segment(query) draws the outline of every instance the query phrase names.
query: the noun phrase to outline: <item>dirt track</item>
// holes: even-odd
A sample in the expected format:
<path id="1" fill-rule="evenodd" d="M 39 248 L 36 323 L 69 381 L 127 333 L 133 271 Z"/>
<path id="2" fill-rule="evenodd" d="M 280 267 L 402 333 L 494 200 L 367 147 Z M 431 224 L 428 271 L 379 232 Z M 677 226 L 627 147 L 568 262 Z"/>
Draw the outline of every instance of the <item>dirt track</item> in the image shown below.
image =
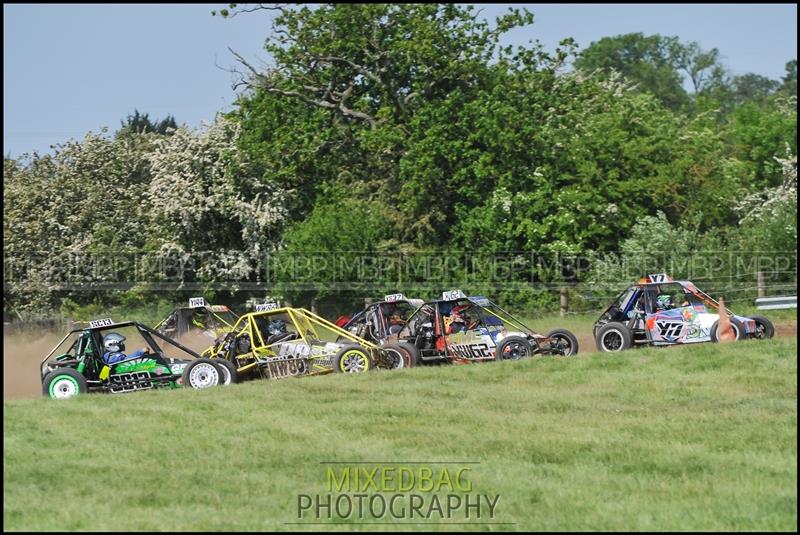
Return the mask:
<path id="1" fill-rule="evenodd" d="M 3 394 L 4 400 L 13 399 L 38 397 L 41 393 L 41 382 L 39 374 L 39 365 L 41 360 L 53 347 L 60 339 L 63 334 L 51 333 L 37 336 L 31 335 L 24 336 L 19 334 L 7 335 L 4 331 L 3 344 L 3 369 L 4 381 Z M 776 324 L 776 337 L 791 337 L 796 336 L 797 324 L 796 320 L 787 320 Z M 595 343 L 590 333 L 577 336 L 581 355 L 596 352 Z M 191 349 L 201 350 L 209 346 L 208 338 L 200 337 L 192 337 L 179 340 Z"/>

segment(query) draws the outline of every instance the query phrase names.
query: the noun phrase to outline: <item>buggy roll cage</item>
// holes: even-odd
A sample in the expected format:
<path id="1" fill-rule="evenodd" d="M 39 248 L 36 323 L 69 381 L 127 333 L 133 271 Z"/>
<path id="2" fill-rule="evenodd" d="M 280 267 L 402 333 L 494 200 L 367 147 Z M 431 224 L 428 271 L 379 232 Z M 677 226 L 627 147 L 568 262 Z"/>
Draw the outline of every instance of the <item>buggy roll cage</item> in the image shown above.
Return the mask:
<path id="1" fill-rule="evenodd" d="M 305 343 L 310 345 L 309 334 L 317 341 L 323 341 L 315 326 L 325 328 L 350 341 L 370 350 L 380 350 L 378 346 L 368 341 L 355 336 L 351 333 L 337 326 L 333 323 L 304 308 L 283 307 L 265 311 L 248 313 L 241 316 L 232 328 L 231 333 L 246 332 L 253 341 L 258 340 L 261 348 L 273 344 L 266 344 L 259 329 L 253 329 L 255 320 L 261 317 L 268 317 L 285 313 L 296 327 L 300 327 L 298 334 Z"/>
<path id="2" fill-rule="evenodd" d="M 100 327 L 80 328 L 70 330 L 54 347 L 40 363 L 40 367 L 44 365 L 70 336 L 76 333 L 90 333 L 97 348 L 102 347 L 102 344 L 97 345 L 98 335 L 99 331 L 117 328 L 124 328 L 132 326 L 136 327 L 146 342 L 163 356 L 163 352 L 161 348 L 150 335 L 153 335 L 170 344 L 186 352 L 196 358 L 201 358 L 199 354 L 180 343 L 167 337 L 145 325 L 135 321 L 114 323 Z"/>

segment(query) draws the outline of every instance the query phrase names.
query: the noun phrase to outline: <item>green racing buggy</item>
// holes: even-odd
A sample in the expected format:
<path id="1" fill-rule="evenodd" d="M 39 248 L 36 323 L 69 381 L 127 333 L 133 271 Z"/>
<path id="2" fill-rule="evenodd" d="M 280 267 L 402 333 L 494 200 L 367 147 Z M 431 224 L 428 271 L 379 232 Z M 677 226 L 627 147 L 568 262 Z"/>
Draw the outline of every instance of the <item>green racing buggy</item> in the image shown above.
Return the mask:
<path id="1" fill-rule="evenodd" d="M 217 363 L 205 358 L 174 340 L 138 322 L 132 321 L 115 323 L 110 319 L 88 321 L 88 326 L 73 329 L 41 360 L 40 369 L 43 395 L 55 399 L 64 399 L 92 392 L 123 393 L 160 388 L 176 388 L 182 385 L 197 389 L 215 386 L 221 383 L 224 373 Z M 137 351 L 126 352 L 124 341 L 136 342 Z"/>

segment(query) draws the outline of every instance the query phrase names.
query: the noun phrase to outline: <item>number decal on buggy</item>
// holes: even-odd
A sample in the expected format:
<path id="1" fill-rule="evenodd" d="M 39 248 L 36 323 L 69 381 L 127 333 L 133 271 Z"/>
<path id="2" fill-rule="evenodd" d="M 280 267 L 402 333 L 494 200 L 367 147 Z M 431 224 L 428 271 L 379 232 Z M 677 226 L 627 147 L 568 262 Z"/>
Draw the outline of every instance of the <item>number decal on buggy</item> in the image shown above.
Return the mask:
<path id="1" fill-rule="evenodd" d="M 442 293 L 442 300 L 448 301 L 466 297 L 463 291 L 459 290 L 454 290 L 448 291 Z"/>
<path id="2" fill-rule="evenodd" d="M 452 344 L 450 347 L 454 354 L 458 357 L 466 359 L 481 359 L 492 358 L 493 354 L 490 350 L 488 344 L 482 343 L 480 344 Z"/>
<path id="3" fill-rule="evenodd" d="M 674 340 L 678 338 L 682 331 L 684 326 L 683 322 L 661 321 L 657 321 L 656 325 L 659 331 L 660 336 L 666 340 Z"/>
<path id="4" fill-rule="evenodd" d="M 196 297 L 194 298 L 190 298 L 189 301 L 189 307 L 192 308 L 202 308 L 206 306 L 205 298 L 201 297 Z"/>
<path id="5" fill-rule="evenodd" d="M 389 302 L 393 302 L 402 300 L 406 300 L 406 297 L 401 293 L 397 293 L 395 294 L 391 294 L 387 295 L 384 297 L 384 301 Z"/>
<path id="6" fill-rule="evenodd" d="M 110 385 L 110 389 L 112 393 L 118 393 L 152 388 L 153 384 L 149 380 L 151 376 L 149 372 L 133 372 L 114 375 L 109 377 Z"/>
<path id="7" fill-rule="evenodd" d="M 273 310 L 279 308 L 279 306 L 277 302 L 273 302 L 269 303 L 255 304 L 255 311 L 258 312 L 263 312 Z"/>
<path id="8" fill-rule="evenodd" d="M 108 326 L 113 325 L 113 322 L 111 318 L 106 318 L 102 319 L 94 320 L 89 321 L 89 326 L 90 328 L 94 328 Z"/>

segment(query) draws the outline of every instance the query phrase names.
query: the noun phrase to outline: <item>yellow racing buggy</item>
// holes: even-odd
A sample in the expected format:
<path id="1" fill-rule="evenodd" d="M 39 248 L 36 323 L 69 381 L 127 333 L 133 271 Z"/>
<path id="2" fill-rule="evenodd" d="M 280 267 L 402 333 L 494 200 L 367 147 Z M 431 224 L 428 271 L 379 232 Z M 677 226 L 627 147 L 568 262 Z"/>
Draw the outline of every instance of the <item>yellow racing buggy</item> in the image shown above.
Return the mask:
<path id="1" fill-rule="evenodd" d="M 349 373 L 361 373 L 377 368 L 393 369 L 393 361 L 403 357 L 392 351 L 387 351 L 338 327 L 334 324 L 303 308 L 279 307 L 277 303 L 256 305 L 256 312 L 246 314 L 240 317 L 231 331 L 220 337 L 214 345 L 203 352 L 201 356 L 214 359 L 223 369 L 223 383 L 227 384 L 250 378 L 275 379 L 295 376 L 318 375 L 334 372 Z"/>

